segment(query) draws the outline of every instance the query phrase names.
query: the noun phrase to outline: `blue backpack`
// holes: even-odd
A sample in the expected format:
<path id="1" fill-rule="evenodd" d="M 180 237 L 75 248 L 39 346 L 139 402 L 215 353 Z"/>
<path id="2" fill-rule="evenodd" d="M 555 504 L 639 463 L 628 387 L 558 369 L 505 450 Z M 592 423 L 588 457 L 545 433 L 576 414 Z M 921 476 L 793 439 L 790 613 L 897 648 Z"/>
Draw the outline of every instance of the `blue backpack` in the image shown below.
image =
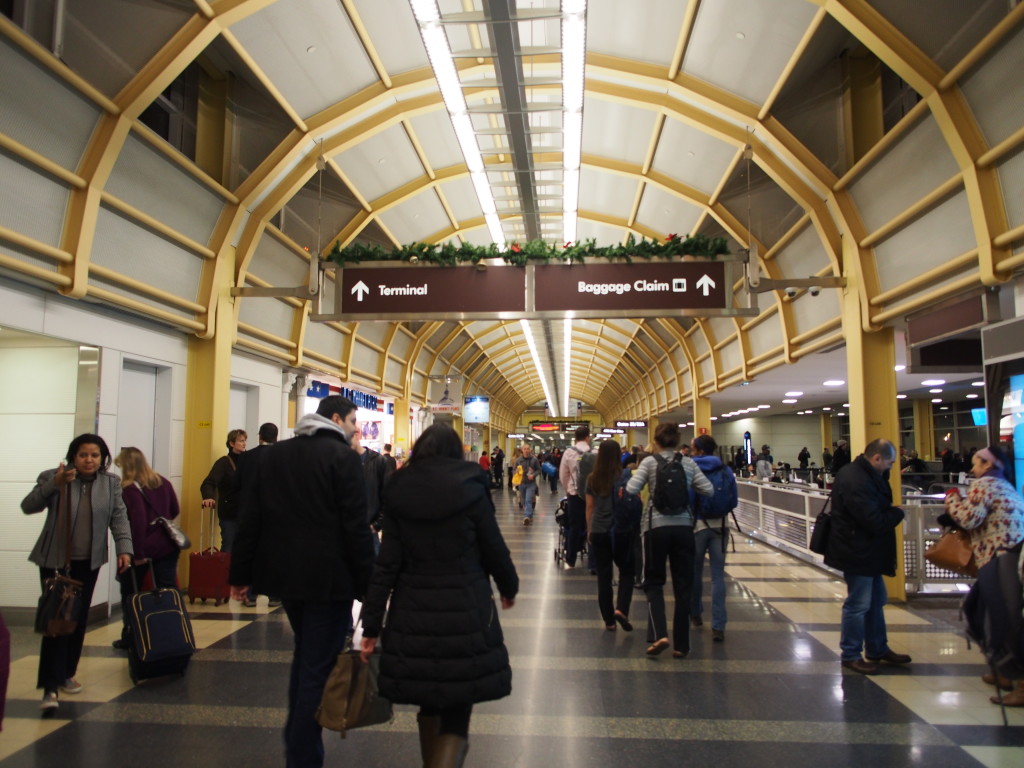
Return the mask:
<path id="1" fill-rule="evenodd" d="M 631 532 L 639 528 L 643 509 L 643 503 L 640 495 L 630 493 L 625 489 L 632 472 L 626 468 L 614 483 L 612 491 L 612 532 L 621 534 Z"/>
<path id="2" fill-rule="evenodd" d="M 724 465 L 717 469 L 705 474 L 713 486 L 714 492 L 712 496 L 706 497 L 698 495 L 696 499 L 696 512 L 699 519 L 707 520 L 724 518 L 732 511 L 731 498 L 731 474 Z"/>

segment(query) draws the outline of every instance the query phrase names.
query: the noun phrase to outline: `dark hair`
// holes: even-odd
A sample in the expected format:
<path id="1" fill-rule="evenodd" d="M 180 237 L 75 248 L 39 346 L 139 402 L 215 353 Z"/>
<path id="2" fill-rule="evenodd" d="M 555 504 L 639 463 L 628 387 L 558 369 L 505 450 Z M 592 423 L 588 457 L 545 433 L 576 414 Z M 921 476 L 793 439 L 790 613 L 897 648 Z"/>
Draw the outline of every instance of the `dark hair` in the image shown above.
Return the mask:
<path id="1" fill-rule="evenodd" d="M 260 440 L 266 443 L 273 443 L 277 441 L 279 432 L 276 425 L 268 422 L 260 426 L 258 436 Z"/>
<path id="2" fill-rule="evenodd" d="M 621 459 L 621 446 L 614 440 L 603 440 L 598 449 L 593 469 L 587 479 L 587 486 L 586 491 L 591 492 L 597 496 L 606 496 L 612 493 L 614 482 L 622 472 Z"/>
<path id="3" fill-rule="evenodd" d="M 654 442 L 659 446 L 663 448 L 677 448 L 679 441 L 679 429 L 677 424 L 673 422 L 665 422 L 658 425 L 655 431 Z"/>
<path id="4" fill-rule="evenodd" d="M 449 425 L 437 423 L 427 428 L 414 443 L 407 465 L 432 457 L 444 457 L 458 459 L 464 459 L 463 445 L 460 436 Z"/>
<path id="5" fill-rule="evenodd" d="M 232 450 L 232 443 L 236 441 L 240 436 L 247 438 L 247 434 L 245 430 L 241 429 L 234 429 L 229 431 L 226 442 L 226 446 L 229 450 Z"/>
<path id="6" fill-rule="evenodd" d="M 693 448 L 705 455 L 714 455 L 717 448 L 717 443 L 711 435 L 705 434 L 701 434 L 694 438 L 693 443 Z"/>
<path id="7" fill-rule="evenodd" d="M 584 425 L 577 428 L 574 432 L 574 437 L 577 442 L 583 441 L 591 434 L 589 425 Z"/>
<path id="8" fill-rule="evenodd" d="M 70 443 L 66 457 L 67 466 L 73 466 L 75 457 L 82 445 L 89 444 L 94 444 L 99 447 L 101 455 L 101 462 L 100 469 L 104 471 L 108 469 L 112 460 L 111 454 L 107 445 L 103 439 L 98 435 L 89 433 L 85 433 L 74 438 Z"/>
<path id="9" fill-rule="evenodd" d="M 317 408 L 316 413 L 321 416 L 330 419 L 336 414 L 344 420 L 350 412 L 354 411 L 357 407 L 353 401 L 341 395 L 331 395 L 322 399 Z"/>
<path id="10" fill-rule="evenodd" d="M 388 443 L 385 443 L 383 447 L 383 451 L 387 453 L 391 451 L 392 449 L 392 444 Z"/>

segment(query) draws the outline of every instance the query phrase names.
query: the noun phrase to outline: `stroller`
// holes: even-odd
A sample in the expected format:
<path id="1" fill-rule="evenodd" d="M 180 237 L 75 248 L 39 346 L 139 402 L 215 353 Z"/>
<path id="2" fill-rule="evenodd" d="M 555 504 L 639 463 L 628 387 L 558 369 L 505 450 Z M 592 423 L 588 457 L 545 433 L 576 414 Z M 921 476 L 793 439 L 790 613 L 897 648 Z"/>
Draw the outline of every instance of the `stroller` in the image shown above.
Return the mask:
<path id="1" fill-rule="evenodd" d="M 566 561 L 566 556 L 568 532 L 568 522 L 567 518 L 568 508 L 568 497 L 562 497 L 559 501 L 555 511 L 554 518 L 558 528 L 558 539 L 554 551 L 554 559 L 556 564 L 561 564 Z M 586 538 L 584 540 L 578 554 L 581 562 L 588 556 L 588 552 Z"/>

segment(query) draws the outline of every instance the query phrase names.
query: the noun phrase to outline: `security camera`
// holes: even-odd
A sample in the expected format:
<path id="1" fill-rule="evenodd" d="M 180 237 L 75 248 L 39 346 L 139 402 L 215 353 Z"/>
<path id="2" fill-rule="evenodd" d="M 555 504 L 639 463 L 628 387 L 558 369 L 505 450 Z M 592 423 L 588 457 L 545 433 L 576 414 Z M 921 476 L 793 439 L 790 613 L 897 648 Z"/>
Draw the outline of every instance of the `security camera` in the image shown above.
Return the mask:
<path id="1" fill-rule="evenodd" d="M 811 296 L 818 296 L 820 293 L 821 288 L 817 286 L 813 286 L 809 288 L 809 292 Z"/>
<path id="2" fill-rule="evenodd" d="M 786 287 L 785 292 L 786 296 L 791 299 L 795 298 L 797 294 L 797 289 L 794 287 Z"/>

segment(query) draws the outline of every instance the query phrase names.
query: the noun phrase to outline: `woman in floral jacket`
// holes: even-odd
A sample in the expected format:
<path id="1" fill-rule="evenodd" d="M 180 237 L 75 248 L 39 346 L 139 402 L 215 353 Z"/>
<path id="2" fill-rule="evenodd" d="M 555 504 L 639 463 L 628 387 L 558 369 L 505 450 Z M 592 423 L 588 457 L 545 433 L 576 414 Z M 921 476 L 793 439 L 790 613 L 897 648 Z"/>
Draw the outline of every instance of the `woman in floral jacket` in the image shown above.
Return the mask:
<path id="1" fill-rule="evenodd" d="M 1008 458 L 998 446 L 990 446 L 977 451 L 973 456 L 971 473 L 976 479 L 971 485 L 965 498 L 958 489 L 950 489 L 945 498 L 946 511 L 956 525 L 970 532 L 976 565 L 981 568 L 1001 552 L 1013 548 L 1024 539 L 1024 500 L 1007 478 Z M 1014 688 L 1011 693 L 1003 697 L 1003 703 L 1008 706 L 1024 706 L 1024 679 L 1017 680 L 1014 687 L 1008 679 L 1000 678 L 999 685 L 1007 689 Z M 990 673 L 982 677 L 986 683 L 995 684 L 995 677 Z"/>

